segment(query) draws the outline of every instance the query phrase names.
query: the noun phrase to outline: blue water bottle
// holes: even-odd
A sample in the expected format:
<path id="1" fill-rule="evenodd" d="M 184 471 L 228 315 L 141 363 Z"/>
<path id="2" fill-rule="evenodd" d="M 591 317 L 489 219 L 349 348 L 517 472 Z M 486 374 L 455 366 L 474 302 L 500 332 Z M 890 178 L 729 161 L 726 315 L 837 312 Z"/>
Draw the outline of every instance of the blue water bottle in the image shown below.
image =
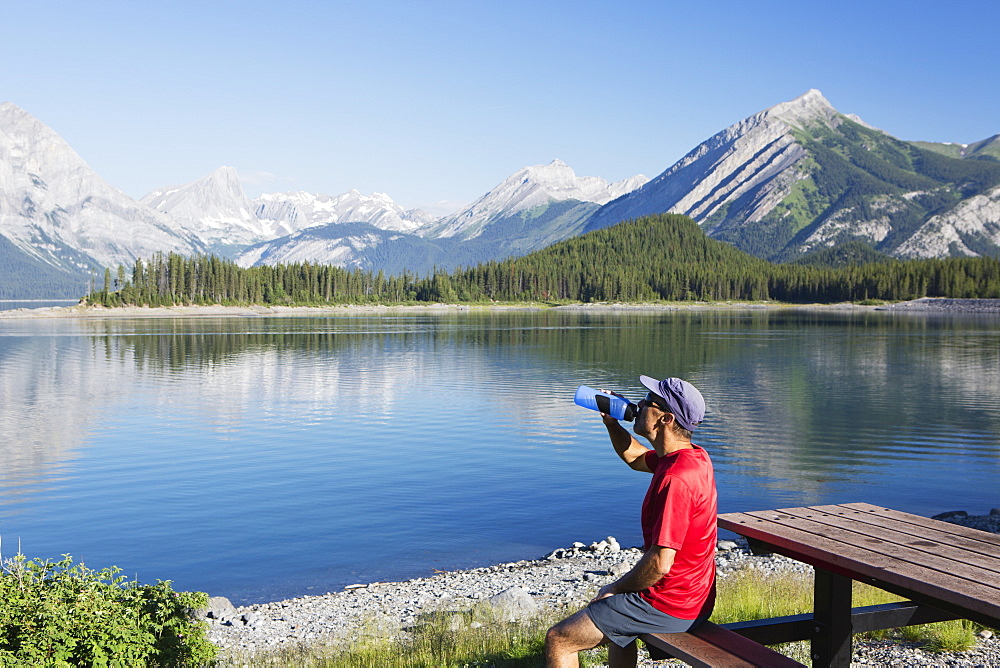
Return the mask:
<path id="1" fill-rule="evenodd" d="M 638 411 L 638 407 L 625 399 L 596 390 L 586 386 L 580 386 L 577 390 L 573 401 L 579 406 L 604 413 L 613 417 L 618 420 L 633 421 Z"/>

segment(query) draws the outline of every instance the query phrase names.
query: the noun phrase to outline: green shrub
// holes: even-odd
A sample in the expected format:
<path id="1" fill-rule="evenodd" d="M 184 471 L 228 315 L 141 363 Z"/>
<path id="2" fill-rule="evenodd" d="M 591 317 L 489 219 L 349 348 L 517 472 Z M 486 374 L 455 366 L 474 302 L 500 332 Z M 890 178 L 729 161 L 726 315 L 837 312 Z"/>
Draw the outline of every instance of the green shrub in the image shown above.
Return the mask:
<path id="1" fill-rule="evenodd" d="M 195 619 L 194 610 L 207 605 L 207 595 L 199 592 L 174 592 L 169 581 L 161 581 L 154 585 L 144 585 L 127 580 L 116 566 L 95 571 L 65 555 L 61 561 L 29 560 L 20 554 L 0 567 L 0 666 L 111 666 L 134 665 L 201 666 L 214 658 L 217 649 L 207 639 L 207 624 Z"/>

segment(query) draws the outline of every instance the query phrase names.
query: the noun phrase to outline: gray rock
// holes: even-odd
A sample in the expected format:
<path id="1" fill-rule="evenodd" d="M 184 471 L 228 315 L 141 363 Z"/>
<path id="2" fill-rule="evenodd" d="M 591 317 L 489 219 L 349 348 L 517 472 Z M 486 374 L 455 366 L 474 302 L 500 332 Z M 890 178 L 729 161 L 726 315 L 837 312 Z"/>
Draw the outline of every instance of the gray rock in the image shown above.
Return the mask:
<path id="1" fill-rule="evenodd" d="M 738 544 L 732 541 L 726 540 L 720 540 L 717 544 L 717 549 L 720 551 L 729 551 L 734 550 L 738 548 Z"/>
<path id="2" fill-rule="evenodd" d="M 946 521 L 950 519 L 968 517 L 968 513 L 963 510 L 957 510 L 955 511 L 948 511 L 934 516 L 933 515 L 931 519 Z"/>
<path id="3" fill-rule="evenodd" d="M 537 613 L 538 605 L 527 591 L 518 586 L 513 586 L 489 598 L 489 603 L 497 609 L 506 619 L 513 620 L 524 618 Z"/>
<path id="4" fill-rule="evenodd" d="M 208 606 L 198 611 L 198 616 L 219 620 L 227 619 L 236 615 L 236 609 L 228 598 L 224 597 L 211 597 L 208 602 Z"/>
<path id="5" fill-rule="evenodd" d="M 992 515 L 1000 515 L 1000 508 L 995 508 L 991 509 L 989 514 Z"/>
<path id="6" fill-rule="evenodd" d="M 631 565 L 627 562 L 618 562 L 611 565 L 608 570 L 608 574 L 614 577 L 619 577 L 631 570 Z"/>
<path id="7" fill-rule="evenodd" d="M 592 543 L 589 548 L 592 552 L 601 553 L 609 551 L 610 547 L 609 543 L 606 541 L 601 541 Z"/>

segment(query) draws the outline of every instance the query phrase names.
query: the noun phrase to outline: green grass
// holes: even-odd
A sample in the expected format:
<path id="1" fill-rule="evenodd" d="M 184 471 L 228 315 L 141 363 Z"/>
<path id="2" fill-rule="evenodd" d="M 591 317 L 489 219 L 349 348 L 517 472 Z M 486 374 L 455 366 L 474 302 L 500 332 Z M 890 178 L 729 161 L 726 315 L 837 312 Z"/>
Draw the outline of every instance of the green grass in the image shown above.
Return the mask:
<path id="1" fill-rule="evenodd" d="M 315 668 L 541 668 L 544 664 L 543 652 L 545 632 L 553 624 L 584 605 L 583 601 L 559 610 L 550 610 L 530 619 L 512 622 L 503 620 L 486 604 L 461 612 L 439 612 L 422 615 L 420 623 L 404 630 L 395 637 L 389 637 L 375 620 L 352 634 L 351 640 L 330 640 L 298 644 L 254 654 L 231 652 L 218 661 L 217 666 L 279 666 L 292 665 Z M 737 621 L 805 613 L 812 609 L 812 576 L 807 574 L 773 574 L 747 569 L 719 578 L 717 604 L 712 620 L 719 624 Z M 970 622 L 959 620 L 867 634 L 868 637 L 917 642 L 930 651 L 965 651 L 975 644 L 978 627 Z M 882 590 L 855 582 L 853 593 L 853 606 L 868 606 L 902 600 Z M 803 663 L 809 664 L 809 643 L 801 642 L 777 646 L 777 650 Z M 581 653 L 581 666 L 606 665 L 606 649 Z"/>
<path id="2" fill-rule="evenodd" d="M 898 631 L 899 636 L 906 640 L 923 644 L 927 649 L 937 652 L 965 652 L 976 644 L 976 636 L 981 627 L 967 620 L 953 620 L 953 621 L 907 627 Z"/>
<path id="3" fill-rule="evenodd" d="M 250 656 L 239 653 L 229 653 L 219 662 L 218 666 L 279 666 L 292 665 L 314 668 L 541 668 L 544 664 L 544 639 L 547 629 L 562 618 L 575 611 L 577 607 L 549 611 L 523 621 L 508 621 L 503 619 L 487 604 L 462 612 L 441 612 L 422 615 L 421 622 L 405 630 L 396 637 L 388 637 L 376 631 L 378 624 L 374 622 L 366 628 L 354 633 L 352 639 L 295 645 Z M 596 665 L 606 662 L 606 650 L 596 650 L 581 656 L 581 666 Z"/>
<path id="4" fill-rule="evenodd" d="M 747 569 L 719 579 L 717 604 L 712 619 L 715 623 L 722 624 L 739 621 L 806 613 L 812 610 L 812 579 L 811 575 L 766 574 Z M 898 639 L 921 644 L 924 649 L 936 652 L 962 652 L 974 647 L 980 627 L 966 620 L 949 621 L 860 634 L 856 638 Z M 877 588 L 854 582 L 852 601 L 854 608 L 900 601 L 904 599 Z M 777 648 L 799 661 L 808 663 L 808 651 L 803 642 Z"/>

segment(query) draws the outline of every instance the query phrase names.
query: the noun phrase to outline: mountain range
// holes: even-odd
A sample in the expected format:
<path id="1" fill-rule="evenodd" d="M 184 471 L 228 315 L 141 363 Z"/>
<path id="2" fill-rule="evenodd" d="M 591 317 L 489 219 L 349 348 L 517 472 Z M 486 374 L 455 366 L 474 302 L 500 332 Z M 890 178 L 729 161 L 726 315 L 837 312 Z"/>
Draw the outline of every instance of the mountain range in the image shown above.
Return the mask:
<path id="1" fill-rule="evenodd" d="M 557 159 L 549 164 L 523 168 L 462 210 L 436 220 L 421 210 L 405 211 L 384 194 L 376 193 L 367 198 L 354 191 L 334 199 L 344 204 L 312 216 L 312 224 L 289 235 L 266 240 L 251 246 L 235 257 L 243 267 L 259 263 L 273 264 L 307 260 L 326 262 L 395 274 L 405 270 L 422 274 L 436 267 L 449 270 L 457 267 L 529 252 L 579 233 L 588 217 L 600 206 L 648 181 L 642 174 L 613 184 L 598 177 L 578 177 L 567 164 Z M 298 218 L 303 210 L 316 211 L 316 199 L 326 197 L 297 193 L 261 196 L 253 201 L 256 205 L 279 200 L 288 203 L 287 217 Z"/>
<path id="2" fill-rule="evenodd" d="M 155 190 L 136 202 L 104 181 L 56 133 L 10 102 L 0 105 L 0 298 L 80 296 L 91 273 L 163 252 L 218 254 L 245 266 L 305 261 L 355 267 L 392 274 L 408 271 L 419 274 L 530 253 L 564 239 L 644 215 L 668 212 L 689 215 L 710 236 L 771 261 L 801 260 L 817 252 L 859 242 L 892 257 L 1000 256 L 1000 135 L 968 145 L 901 141 L 853 116 L 841 114 L 817 90 L 744 119 L 708 139 L 652 180 L 640 175 L 613 184 L 597 177 L 580 177 L 562 161 L 523 168 L 461 211 L 437 219 L 419 209 L 405 210 L 384 193 L 365 195 L 353 190 L 338 196 L 297 192 L 246 197 L 235 170 L 225 166 L 194 182 Z"/>

